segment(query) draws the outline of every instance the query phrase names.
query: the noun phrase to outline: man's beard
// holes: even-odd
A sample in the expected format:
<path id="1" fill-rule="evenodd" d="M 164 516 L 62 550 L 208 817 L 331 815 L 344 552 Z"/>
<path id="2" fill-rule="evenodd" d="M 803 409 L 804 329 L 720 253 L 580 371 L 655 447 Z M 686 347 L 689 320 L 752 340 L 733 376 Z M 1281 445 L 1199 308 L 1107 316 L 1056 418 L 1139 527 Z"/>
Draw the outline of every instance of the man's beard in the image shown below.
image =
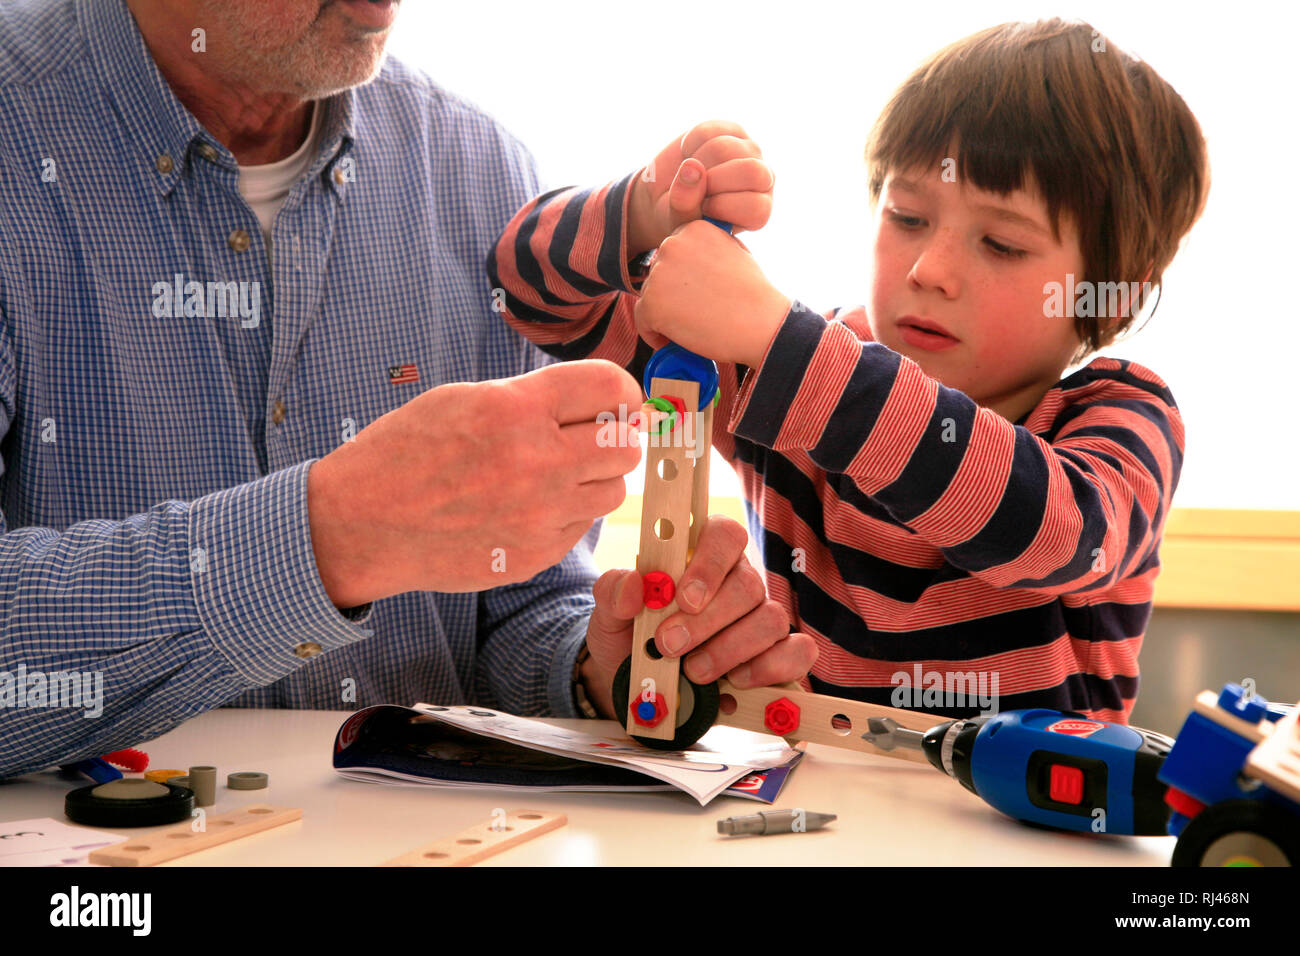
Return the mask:
<path id="1" fill-rule="evenodd" d="M 379 73 L 386 55 L 386 35 L 362 34 L 341 43 L 331 43 L 317 24 L 313 24 L 292 43 L 272 49 L 265 48 L 266 38 L 284 34 L 284 26 L 274 3 L 257 4 L 235 16 L 222 0 L 217 0 L 207 15 L 220 24 L 224 45 L 239 58 L 236 62 L 227 64 L 228 80 L 267 94 L 279 93 L 295 95 L 305 100 L 323 99 L 344 90 L 367 83 Z M 316 19 L 329 15 L 323 6 Z"/>

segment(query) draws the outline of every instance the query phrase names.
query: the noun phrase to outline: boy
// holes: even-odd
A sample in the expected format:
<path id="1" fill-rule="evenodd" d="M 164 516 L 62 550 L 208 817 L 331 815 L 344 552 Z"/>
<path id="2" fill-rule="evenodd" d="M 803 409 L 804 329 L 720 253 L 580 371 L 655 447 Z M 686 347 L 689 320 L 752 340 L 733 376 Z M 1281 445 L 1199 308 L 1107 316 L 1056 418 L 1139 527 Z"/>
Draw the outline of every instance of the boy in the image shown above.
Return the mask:
<path id="1" fill-rule="evenodd" d="M 1186 104 L 1149 66 L 1115 49 L 1087 25 L 1051 21 L 988 28 L 936 54 L 900 87 L 872 130 L 867 152 L 875 231 L 870 308 L 819 316 L 772 288 L 742 244 L 697 216 L 762 226 L 770 187 L 755 147 L 736 129 L 708 123 L 683 139 L 677 175 L 668 187 L 635 174 L 598 191 L 560 191 L 539 198 L 516 215 L 488 261 L 514 327 L 559 357 L 607 357 L 639 376 L 652 347 L 671 340 L 720 362 L 722 384 L 713 442 L 741 475 L 770 595 L 788 608 L 797 630 L 813 635 L 820 653 L 807 681 L 816 692 L 958 716 L 1039 705 L 1125 723 L 1137 698 L 1139 649 L 1150 612 L 1159 541 L 1183 460 L 1183 424 L 1170 392 L 1155 374 L 1130 362 L 1099 358 L 1062 380 L 1062 372 L 1127 329 L 1205 205 L 1208 169 L 1203 137 Z M 648 277 L 635 276 L 626 263 L 657 244 Z"/>

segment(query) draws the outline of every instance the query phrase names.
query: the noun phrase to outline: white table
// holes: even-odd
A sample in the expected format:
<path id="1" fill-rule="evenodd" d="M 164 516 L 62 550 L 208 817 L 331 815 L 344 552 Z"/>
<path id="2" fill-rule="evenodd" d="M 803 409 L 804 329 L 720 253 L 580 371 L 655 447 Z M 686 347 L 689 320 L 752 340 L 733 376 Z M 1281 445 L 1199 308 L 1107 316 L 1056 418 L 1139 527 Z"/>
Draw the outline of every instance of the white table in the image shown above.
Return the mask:
<path id="1" fill-rule="evenodd" d="M 715 820 L 766 809 L 754 801 L 720 796 L 703 809 L 684 793 L 600 794 L 541 794 L 386 787 L 341 779 L 331 766 L 332 743 L 347 712 L 222 709 L 207 712 L 142 747 L 154 769 L 210 764 L 218 768 L 217 800 L 209 815 L 260 802 L 302 808 L 303 820 L 182 858 L 168 865 L 213 866 L 285 865 L 302 866 L 373 865 L 491 818 L 493 809 L 535 808 L 566 813 L 568 825 L 484 862 L 481 866 L 609 865 L 1028 865 L 1168 866 L 1174 838 L 1061 833 L 1029 827 L 1009 819 L 937 771 L 918 764 L 812 744 L 776 806 L 836 813 L 839 818 L 822 831 L 738 838 L 717 835 Z M 49 771 L 0 782 L 0 821 L 52 816 L 63 821 L 63 796 L 77 785 Z M 230 791 L 225 786 L 226 773 L 243 770 L 268 772 L 271 787 L 260 791 Z M 558 725 L 593 729 L 589 721 L 555 721 Z M 120 831 L 124 839 L 153 831 Z"/>

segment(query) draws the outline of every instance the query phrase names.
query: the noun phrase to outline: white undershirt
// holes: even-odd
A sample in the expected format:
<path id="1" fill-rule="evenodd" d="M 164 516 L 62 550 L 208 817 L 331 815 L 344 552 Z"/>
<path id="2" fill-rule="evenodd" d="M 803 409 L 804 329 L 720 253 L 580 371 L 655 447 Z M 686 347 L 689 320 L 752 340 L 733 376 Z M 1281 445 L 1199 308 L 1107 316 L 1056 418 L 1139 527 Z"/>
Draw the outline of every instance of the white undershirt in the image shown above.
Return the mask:
<path id="1" fill-rule="evenodd" d="M 271 235 L 274 219 L 292 187 L 317 157 L 322 129 L 319 120 L 322 110 L 313 102 L 310 128 L 303 144 L 290 156 L 275 163 L 250 166 L 239 166 L 238 188 L 243 197 L 253 210 L 261 225 L 269 258 L 271 253 Z"/>

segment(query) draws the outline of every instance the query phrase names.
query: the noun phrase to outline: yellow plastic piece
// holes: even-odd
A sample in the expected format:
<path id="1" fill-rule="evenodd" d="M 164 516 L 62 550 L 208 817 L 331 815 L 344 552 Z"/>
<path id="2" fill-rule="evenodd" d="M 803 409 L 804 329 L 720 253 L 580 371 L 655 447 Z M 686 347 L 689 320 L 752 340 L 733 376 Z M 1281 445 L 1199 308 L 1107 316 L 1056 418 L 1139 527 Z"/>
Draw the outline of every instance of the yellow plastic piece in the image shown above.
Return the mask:
<path id="1" fill-rule="evenodd" d="M 144 779 L 160 783 L 165 783 L 169 778 L 185 775 L 186 771 L 177 769 L 158 769 L 145 772 Z"/>

